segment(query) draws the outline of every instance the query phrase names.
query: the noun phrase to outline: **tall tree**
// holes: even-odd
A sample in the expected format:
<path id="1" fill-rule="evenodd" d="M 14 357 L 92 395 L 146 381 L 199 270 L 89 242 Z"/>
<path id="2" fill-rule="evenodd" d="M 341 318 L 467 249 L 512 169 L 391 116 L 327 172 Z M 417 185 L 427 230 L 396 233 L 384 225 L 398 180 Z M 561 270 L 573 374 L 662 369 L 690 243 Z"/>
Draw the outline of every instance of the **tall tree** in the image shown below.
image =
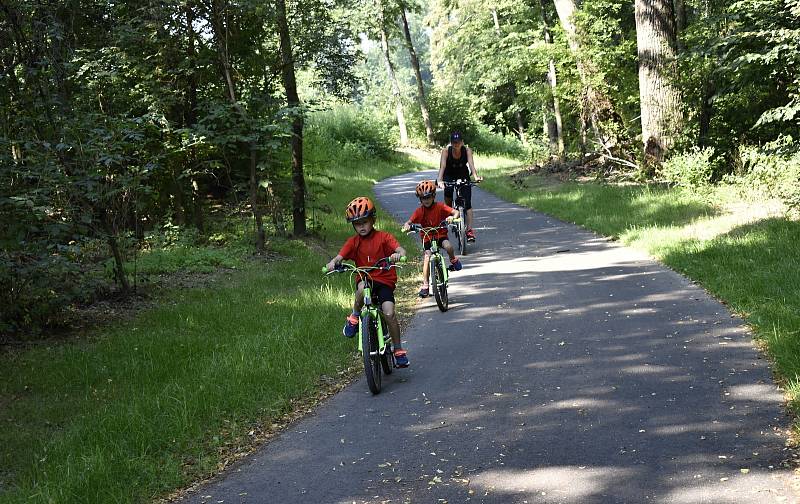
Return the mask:
<path id="1" fill-rule="evenodd" d="M 517 124 L 517 133 L 522 143 L 527 145 L 527 142 L 525 134 L 525 125 L 521 110 L 517 102 L 518 98 L 517 87 L 515 83 L 511 83 L 511 96 L 513 104 L 514 114 Z M 495 32 L 500 39 L 502 36 L 497 8 L 493 7 L 490 10 L 492 16 Z"/>
<path id="2" fill-rule="evenodd" d="M 399 83 L 397 79 L 391 58 L 391 54 L 389 42 L 389 35 L 385 5 L 382 0 L 376 0 L 375 5 L 377 10 L 378 20 L 381 43 L 387 75 L 392 87 L 392 93 L 395 100 L 396 117 L 398 122 L 400 138 L 400 144 L 404 146 L 408 144 L 408 133 L 403 108 Z"/>
<path id="3" fill-rule="evenodd" d="M 562 157 L 565 149 L 563 133 L 562 119 L 559 100 L 557 94 L 557 79 L 555 63 L 552 57 L 548 57 L 548 63 L 547 80 L 550 90 L 550 95 L 545 100 L 545 104 L 548 113 L 546 121 L 547 125 L 546 129 L 548 134 L 551 155 Z M 549 46 L 553 46 L 553 41 L 548 17 L 546 11 L 546 0 L 540 0 L 540 17 L 543 27 L 543 31 L 545 43 Z"/>
<path id="4" fill-rule="evenodd" d="M 682 124 L 681 98 L 680 93 L 672 81 L 677 72 L 676 57 L 676 31 L 672 0 L 635 0 L 635 10 L 637 41 L 637 52 L 639 60 L 639 81 L 641 112 L 642 139 L 646 162 L 660 163 L 675 141 L 675 137 Z"/>
<path id="5" fill-rule="evenodd" d="M 625 127 L 610 98 L 604 93 L 600 91 L 592 81 L 597 72 L 590 61 L 586 59 L 582 51 L 582 45 L 579 39 L 574 18 L 577 11 L 576 0 L 553 0 L 562 28 L 565 33 L 571 51 L 575 59 L 579 76 L 584 89 L 581 118 L 582 124 L 582 132 L 586 132 L 583 123 L 590 125 L 599 143 L 607 152 L 620 145 L 620 135 L 624 135 Z"/>
<path id="6" fill-rule="evenodd" d="M 293 109 L 291 151 L 292 149 L 293 225 L 293 234 L 303 236 L 306 232 L 305 195 L 305 183 L 302 152 L 303 146 L 303 115 L 296 82 L 294 63 L 289 27 L 287 20 L 285 0 L 276 0 L 276 20 L 279 31 L 283 81 L 289 107 Z"/>
<path id="7" fill-rule="evenodd" d="M 434 145 L 434 135 L 429 112 L 425 95 L 424 84 L 421 73 L 418 57 L 414 48 L 407 18 L 405 5 L 400 4 L 400 17 L 406 45 L 409 54 L 417 85 L 417 97 L 426 132 L 427 141 L 429 145 Z"/>

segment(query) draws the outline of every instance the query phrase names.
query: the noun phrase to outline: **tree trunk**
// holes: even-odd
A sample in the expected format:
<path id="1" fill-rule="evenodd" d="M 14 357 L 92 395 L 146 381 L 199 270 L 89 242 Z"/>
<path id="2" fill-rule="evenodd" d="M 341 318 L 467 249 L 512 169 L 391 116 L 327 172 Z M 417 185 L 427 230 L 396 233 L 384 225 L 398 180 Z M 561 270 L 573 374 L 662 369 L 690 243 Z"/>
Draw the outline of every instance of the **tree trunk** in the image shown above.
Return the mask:
<path id="1" fill-rule="evenodd" d="M 564 145 L 562 121 L 559 102 L 556 92 L 557 82 L 555 65 L 553 59 L 549 58 L 547 79 L 550 89 L 550 96 L 546 98 L 546 103 L 551 119 L 547 129 L 550 145 L 551 155 L 555 155 L 559 158 L 563 157 L 565 148 Z M 553 44 L 552 36 L 549 27 L 549 21 L 545 9 L 545 0 L 540 0 L 540 17 L 544 27 L 544 35 L 545 43 L 549 45 Z"/>
<path id="2" fill-rule="evenodd" d="M 255 224 L 255 231 L 256 237 L 255 244 L 257 252 L 263 252 L 265 245 L 265 234 L 263 226 L 262 218 L 258 203 L 258 187 L 259 187 L 257 174 L 258 154 L 257 146 L 251 142 L 250 153 L 250 188 L 251 204 L 253 212 Z"/>
<path id="3" fill-rule="evenodd" d="M 291 143 L 292 159 L 293 216 L 293 235 L 298 236 L 306 234 L 305 189 L 305 184 L 303 166 L 303 132 L 304 120 L 296 83 L 294 63 L 290 34 L 287 20 L 285 0 L 276 0 L 276 19 L 280 35 L 280 48 L 282 64 L 282 71 L 283 81 L 289 107 L 295 110 L 294 118 L 292 122 L 292 139 Z"/>
<path id="4" fill-rule="evenodd" d="M 227 26 L 224 26 L 219 15 L 219 6 L 215 1 L 211 18 L 212 28 L 214 32 L 225 80 L 228 98 L 232 106 L 238 113 L 242 121 L 247 121 L 248 117 L 246 111 L 238 104 L 235 85 L 232 74 L 227 46 Z M 259 206 L 255 202 L 251 201 L 254 220 L 256 224 L 256 245 L 258 250 L 259 237 L 264 234 Z M 251 196 L 255 190 L 257 196 L 258 179 L 251 176 Z M 252 141 L 249 146 L 251 155 L 251 169 L 252 171 L 253 154 L 253 150 L 258 146 Z"/>
<path id="5" fill-rule="evenodd" d="M 685 0 L 673 0 L 673 7 L 675 15 L 675 19 L 677 40 L 676 39 L 678 52 L 682 53 L 684 49 L 683 44 L 679 36 L 685 29 L 687 25 L 687 14 Z"/>
<path id="6" fill-rule="evenodd" d="M 400 88 L 394 71 L 394 67 L 391 61 L 388 37 L 385 21 L 385 16 L 382 3 L 378 0 L 377 4 L 381 36 L 381 44 L 384 56 L 387 74 L 392 86 L 392 92 L 395 99 L 396 113 L 400 134 L 400 143 L 403 147 L 408 144 L 408 134 L 402 105 Z"/>
<path id="7" fill-rule="evenodd" d="M 527 140 L 525 134 L 525 125 L 523 116 L 518 107 L 515 112 L 515 116 L 517 124 L 517 129 L 518 135 L 522 144 L 527 146 Z"/>
<path id="8" fill-rule="evenodd" d="M 123 259 L 115 236 L 109 234 L 108 238 L 108 242 L 113 254 L 115 264 L 114 271 L 115 277 L 118 283 L 122 288 L 124 294 L 128 295 L 130 291 L 130 285 L 124 271 Z"/>
<path id="9" fill-rule="evenodd" d="M 708 135 L 710 127 L 710 123 L 714 112 L 714 106 L 712 100 L 712 98 L 716 92 L 716 86 L 714 81 L 709 78 L 707 78 L 703 88 L 702 101 L 700 107 L 700 111 L 698 120 L 699 124 L 699 131 L 697 143 L 700 148 L 705 147 L 708 143 Z"/>
<path id="10" fill-rule="evenodd" d="M 407 19 L 405 8 L 401 5 L 401 20 L 407 48 L 409 52 L 411 63 L 415 74 L 417 85 L 417 96 L 426 132 L 427 141 L 429 145 L 434 145 L 434 135 L 424 92 L 424 86 L 420 70 L 419 62 L 413 44 Z"/>
<path id="11" fill-rule="evenodd" d="M 674 144 L 676 135 L 682 125 L 681 100 L 679 91 L 669 80 L 677 73 L 675 20 L 671 0 L 635 0 L 635 11 L 637 38 L 637 50 L 639 62 L 639 82 L 641 110 L 642 139 L 646 164 L 657 165 L 663 161 L 665 155 Z"/>
<path id="12" fill-rule="evenodd" d="M 194 127 L 197 122 L 197 80 L 195 71 L 196 65 L 196 59 L 194 23 L 195 16 L 193 2 L 188 1 L 185 6 L 185 13 L 187 36 L 187 60 L 191 69 L 188 76 L 183 118 L 185 127 Z M 192 189 L 191 209 L 195 226 L 200 233 L 204 233 L 204 222 L 203 199 L 199 189 L 199 184 L 197 178 L 192 176 L 190 181 Z M 187 158 L 188 163 L 193 169 L 196 162 L 196 148 L 192 146 L 188 149 Z"/>

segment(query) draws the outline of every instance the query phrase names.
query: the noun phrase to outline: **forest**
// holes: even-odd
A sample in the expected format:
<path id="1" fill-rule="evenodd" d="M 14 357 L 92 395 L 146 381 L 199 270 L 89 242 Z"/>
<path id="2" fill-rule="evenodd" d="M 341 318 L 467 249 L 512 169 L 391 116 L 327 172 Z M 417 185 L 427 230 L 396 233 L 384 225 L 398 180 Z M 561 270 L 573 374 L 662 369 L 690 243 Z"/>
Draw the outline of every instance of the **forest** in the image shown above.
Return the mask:
<path id="1" fill-rule="evenodd" d="M 617 442 L 626 434 L 607 428 L 613 423 L 638 437 L 614 456 L 629 463 L 622 481 L 604 452 L 586 485 L 602 501 L 613 486 L 639 489 L 642 466 L 633 445 L 661 430 L 666 445 L 686 450 L 646 468 L 678 493 L 694 484 L 797 470 L 796 439 L 800 439 L 800 0 L 0 0 L 0 502 L 169 502 L 181 491 L 226 469 L 340 391 L 361 374 L 356 342 L 340 336 L 346 311 L 353 306 L 351 286 L 319 273 L 353 231 L 343 209 L 354 196 L 375 196 L 375 183 L 396 176 L 438 167 L 440 151 L 455 130 L 473 150 L 482 181 L 479 191 L 593 231 L 595 249 L 626 246 L 662 263 L 649 262 L 634 274 L 590 266 L 548 270 L 550 283 L 537 291 L 508 294 L 535 307 L 522 313 L 497 304 L 526 329 L 569 316 L 589 324 L 591 309 L 602 323 L 638 315 L 646 319 L 633 333 L 518 334 L 524 352 L 507 358 L 546 395 L 533 401 L 527 428 L 515 414 L 513 426 L 528 442 L 541 434 L 541 405 L 554 398 L 535 380 L 568 372 L 578 387 L 551 424 L 556 437 L 593 423 Z M 505 322 L 461 287 L 479 277 L 495 295 L 500 275 L 470 276 L 481 261 L 500 263 L 489 240 L 470 246 L 463 273 L 454 273 L 453 304 L 475 306 L 436 319 L 473 325 Z M 414 239 L 401 229 L 378 198 L 377 228 L 397 234 L 410 259 L 398 277 L 397 312 L 406 335 L 415 326 L 406 324 L 421 305 L 416 297 L 421 261 Z M 725 429 L 735 447 L 783 443 L 772 417 L 753 428 L 758 407 L 786 408 L 795 448 L 779 446 L 783 463 L 752 466 L 749 447 L 734 456 L 721 447 Z M 458 378 L 493 395 L 469 398 L 463 409 L 522 404 L 529 390 L 503 393 L 471 379 L 489 353 L 504 358 L 513 342 L 458 362 Z M 672 421 L 664 430 L 620 421 L 620 390 L 628 378 L 651 380 L 632 399 L 665 400 L 676 408 L 657 411 L 650 401 L 630 415 Z M 540 261 L 554 257 L 569 263 L 568 248 L 538 241 L 504 263 L 539 268 L 524 279 L 530 286 L 544 278 Z M 402 464 L 371 466 L 370 479 L 384 470 L 399 487 L 416 484 L 430 494 L 458 481 L 434 474 L 398 481 Z M 677 282 L 657 296 L 666 307 L 641 316 L 640 290 L 655 268 Z M 419 407 L 439 401 L 431 395 L 438 385 L 413 380 L 399 371 L 386 394 L 424 394 L 414 400 Z M 595 288 L 596 298 L 570 313 L 549 313 L 573 283 Z M 711 305 L 719 312 L 701 321 L 668 307 Z M 428 436 L 451 433 L 451 418 L 431 416 Z M 512 218 L 494 211 L 496 231 L 517 239 Z M 636 283 L 631 303 L 613 295 L 623 276 Z M 708 410 L 684 407 L 675 397 L 717 404 Z M 700 480 L 692 467 L 733 469 Z M 424 363 L 421 338 L 409 342 L 416 363 Z M 708 414 L 706 425 L 688 420 L 682 409 Z M 582 341 L 615 350 L 586 356 Z M 761 357 L 768 380 L 749 382 Z M 609 369 L 592 384 L 579 371 Z M 707 375 L 680 366 L 694 359 Z M 679 478 L 663 469 L 678 458 Z M 346 446 L 339 432 L 329 434 L 333 444 Z M 586 445 L 555 451 L 584 454 Z M 702 494 L 664 494 L 668 501 Z M 599 407 L 611 422 L 592 420 Z M 408 212 L 418 204 L 408 186 Z M 648 336 L 649 323 L 669 322 Z M 344 488 L 343 482 L 324 473 L 328 483 Z"/>
<path id="2" fill-rule="evenodd" d="M 796 0 L 636 0 L 483 1 L 479 0 L 277 0 L 273 1 L 175 0 L 137 2 L 1 0 L 0 5 L 0 297 L 0 328 L 5 338 L 26 339 L 68 322 L 69 307 L 131 294 L 147 261 L 167 246 L 205 246 L 210 264 L 224 264 L 230 253 L 258 254 L 274 236 L 303 237 L 318 232 L 318 215 L 335 212 L 323 199 L 333 181 L 327 174 L 332 151 L 365 159 L 390 157 L 397 147 L 429 148 L 446 144 L 450 130 L 460 130 L 477 153 L 503 153 L 528 164 L 589 168 L 599 176 L 697 189 L 718 183 L 781 199 L 790 211 L 800 205 L 800 158 L 797 141 L 800 123 L 800 2 Z"/>

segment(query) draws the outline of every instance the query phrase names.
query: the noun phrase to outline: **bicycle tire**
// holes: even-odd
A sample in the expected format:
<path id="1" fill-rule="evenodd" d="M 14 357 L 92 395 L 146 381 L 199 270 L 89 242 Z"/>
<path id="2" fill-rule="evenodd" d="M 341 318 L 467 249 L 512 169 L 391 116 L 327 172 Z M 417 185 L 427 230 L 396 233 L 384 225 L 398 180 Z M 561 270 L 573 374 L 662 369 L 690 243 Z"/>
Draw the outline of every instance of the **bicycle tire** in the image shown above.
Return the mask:
<path id="1" fill-rule="evenodd" d="M 362 316 L 361 321 L 362 354 L 365 376 L 369 390 L 374 394 L 380 393 L 381 387 L 381 366 L 377 346 L 377 329 L 372 316 L 368 312 Z"/>
<path id="2" fill-rule="evenodd" d="M 466 255 L 467 244 L 466 231 L 466 226 L 465 221 L 466 217 L 465 212 L 463 207 L 458 207 L 459 215 L 461 215 L 461 219 L 458 223 L 456 234 L 457 234 L 458 245 L 459 251 L 459 255 Z"/>
<path id="3" fill-rule="evenodd" d="M 442 270 L 443 260 L 441 256 L 432 256 L 430 265 L 431 277 L 431 286 L 434 291 L 434 296 L 438 307 L 440 311 L 445 312 L 448 310 L 448 304 L 447 285 L 445 279 L 444 273 Z"/>
<path id="4" fill-rule="evenodd" d="M 380 357 L 381 364 L 384 374 L 389 375 L 393 372 L 394 364 L 393 347 L 390 338 L 387 325 L 384 319 L 385 315 L 382 313 L 379 314 L 383 330 L 384 337 L 386 341 L 386 348 L 384 353 Z"/>

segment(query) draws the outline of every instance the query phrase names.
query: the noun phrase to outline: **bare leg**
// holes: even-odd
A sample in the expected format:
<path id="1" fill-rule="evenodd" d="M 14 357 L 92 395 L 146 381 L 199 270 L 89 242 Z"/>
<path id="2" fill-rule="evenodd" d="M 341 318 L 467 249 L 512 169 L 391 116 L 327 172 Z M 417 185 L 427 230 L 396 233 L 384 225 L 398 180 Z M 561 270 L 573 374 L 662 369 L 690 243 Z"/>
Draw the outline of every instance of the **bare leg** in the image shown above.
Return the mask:
<path id="1" fill-rule="evenodd" d="M 428 284 L 429 274 L 429 270 L 430 258 L 431 254 L 430 250 L 426 250 L 424 253 L 423 266 L 423 270 L 422 274 L 423 278 L 423 284 Z"/>
<path id="2" fill-rule="evenodd" d="M 450 240 L 444 240 L 442 243 L 442 247 L 446 250 L 451 260 L 455 259 L 455 254 L 453 245 L 448 241 Z"/>
<path id="3" fill-rule="evenodd" d="M 360 313 L 364 303 L 364 282 L 360 282 L 357 289 L 355 293 L 353 309 L 354 313 Z"/>
<path id="4" fill-rule="evenodd" d="M 381 308 L 384 314 L 385 318 L 393 344 L 394 348 L 401 348 L 401 343 L 399 325 L 396 318 L 395 309 L 395 304 L 389 300 L 382 303 Z"/>
<path id="5" fill-rule="evenodd" d="M 467 229 L 472 229 L 473 225 L 473 209 L 471 208 L 465 211 L 467 215 L 466 219 Z"/>

